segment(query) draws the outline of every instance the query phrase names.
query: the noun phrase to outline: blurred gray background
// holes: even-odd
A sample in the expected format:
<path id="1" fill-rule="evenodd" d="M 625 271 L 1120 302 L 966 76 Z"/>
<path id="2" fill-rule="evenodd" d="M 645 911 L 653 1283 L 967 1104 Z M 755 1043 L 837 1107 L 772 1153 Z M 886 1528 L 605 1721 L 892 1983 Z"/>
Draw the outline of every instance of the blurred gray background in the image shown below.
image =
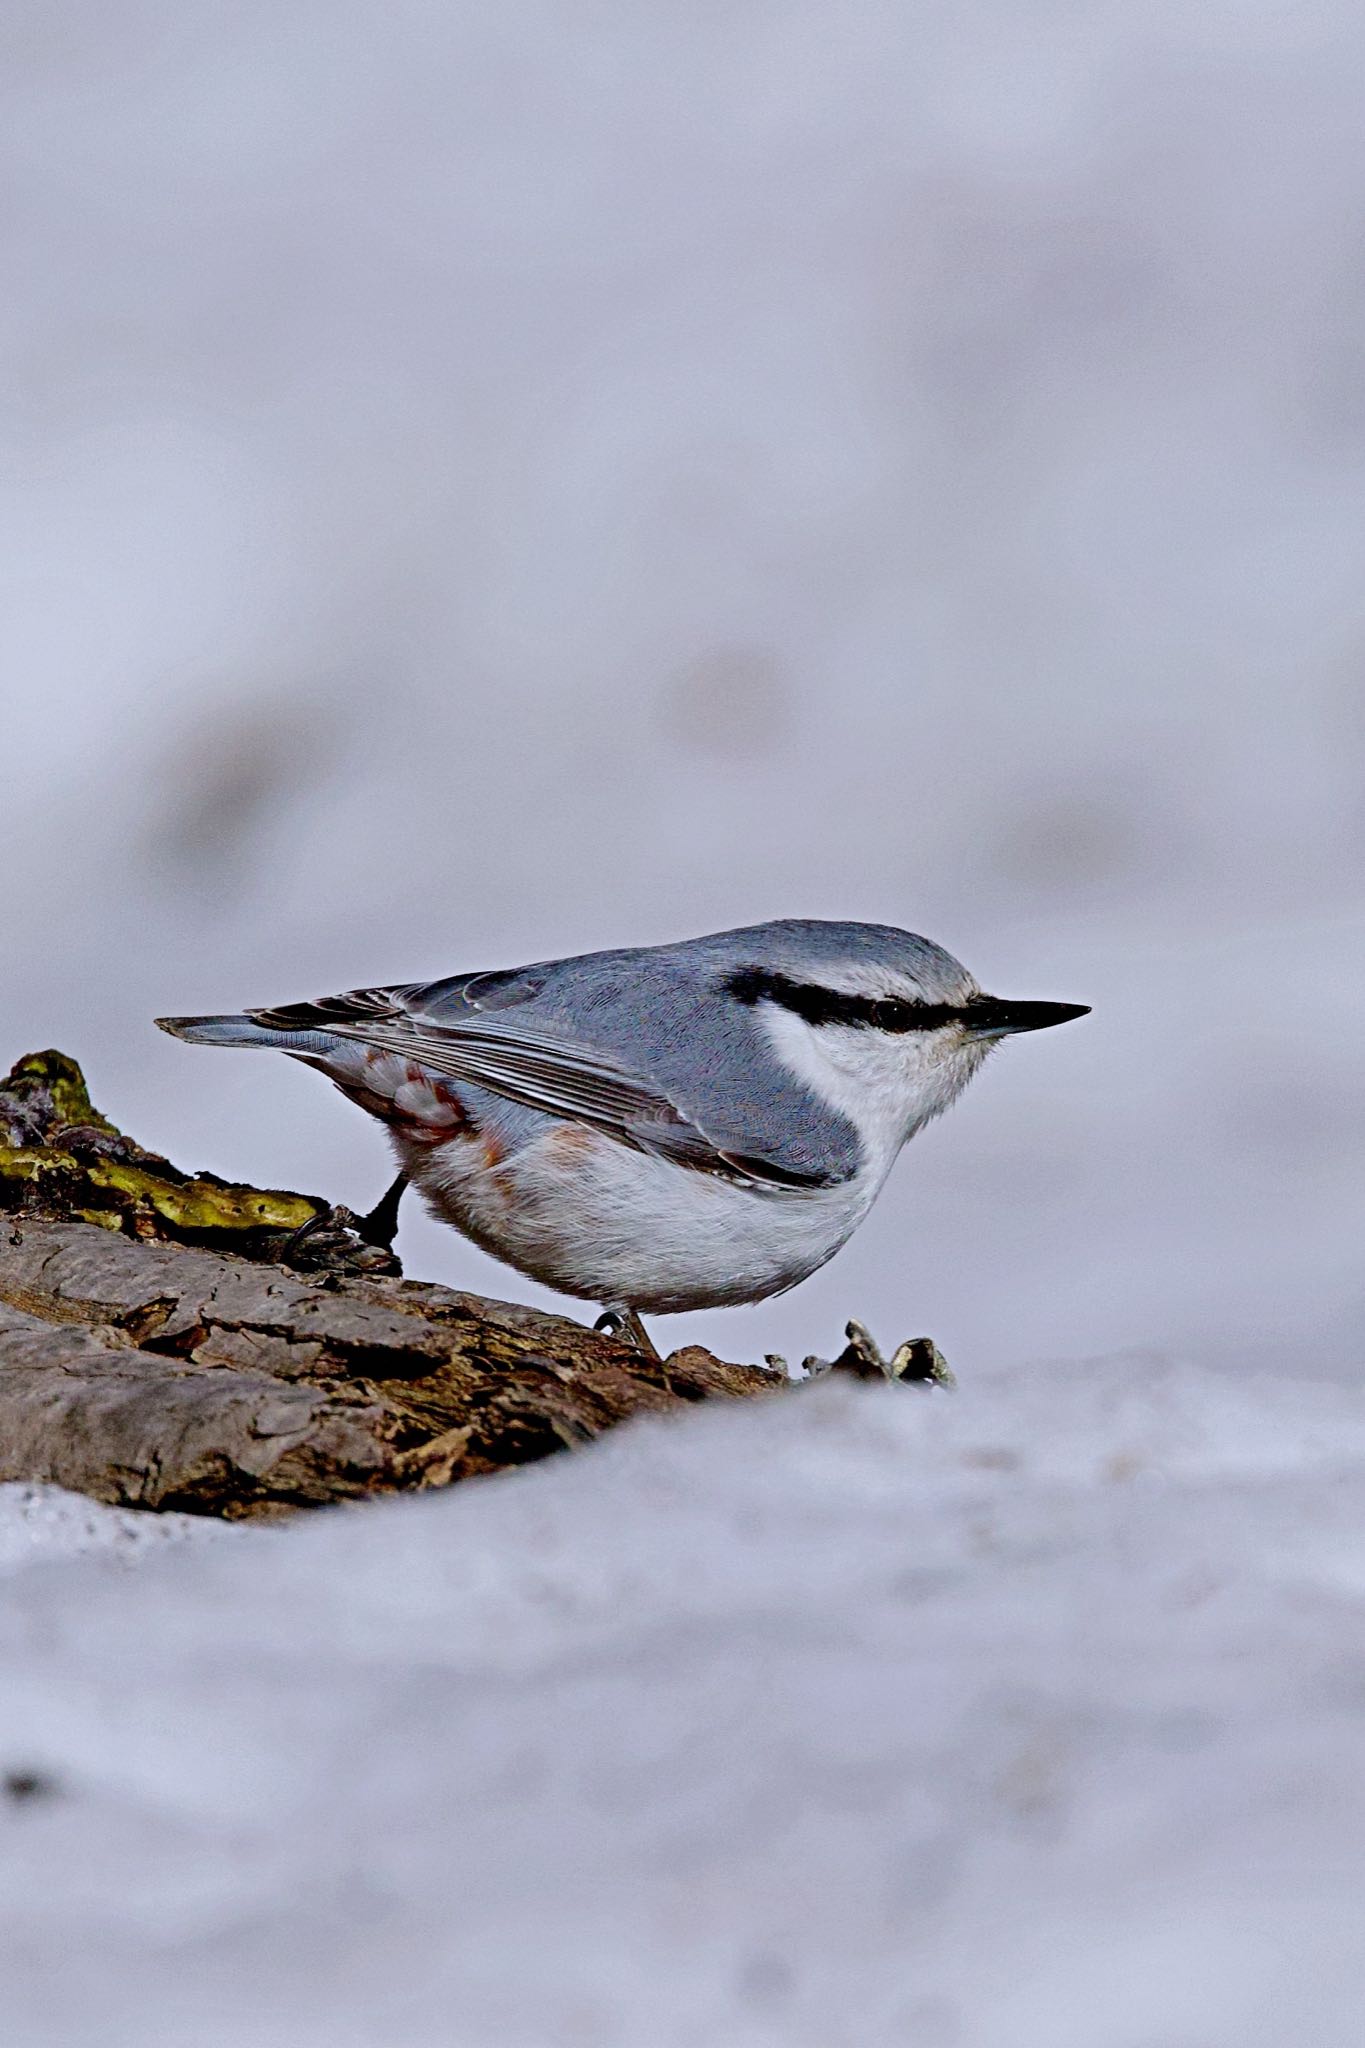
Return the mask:
<path id="1" fill-rule="evenodd" d="M 153 1031 L 153 1014 L 239 1006 L 793 914 L 885 919 L 937 937 L 998 992 L 1093 1002 L 1087 1023 L 1005 1048 L 959 1107 L 908 1151 L 871 1221 L 831 1268 L 779 1303 L 659 1326 L 738 1355 L 832 1349 L 855 1312 L 888 1341 L 928 1329 L 958 1366 L 1127 1349 L 1349 1367 L 1365 1321 L 1360 1248 L 1365 810 L 1365 18 L 1350 4 L 848 5 L 210 4 L 9 6 L 0 96 L 3 179 L 3 1060 L 52 1042 L 82 1057 L 101 1106 L 184 1163 L 369 1204 L 389 1173 L 381 1132 L 286 1060 L 190 1051 Z M 400 1241 L 410 1272 L 524 1299 L 548 1299 L 412 1208 Z"/>

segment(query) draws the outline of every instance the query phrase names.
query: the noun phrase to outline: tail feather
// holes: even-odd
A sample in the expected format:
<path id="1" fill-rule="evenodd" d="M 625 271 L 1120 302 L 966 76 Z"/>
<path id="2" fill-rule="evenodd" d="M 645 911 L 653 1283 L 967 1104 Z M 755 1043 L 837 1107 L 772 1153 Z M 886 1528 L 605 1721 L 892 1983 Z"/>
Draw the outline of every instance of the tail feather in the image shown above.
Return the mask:
<path id="1" fill-rule="evenodd" d="M 246 1014 L 155 1019 L 158 1027 L 173 1036 L 194 1044 L 234 1047 L 275 1048 L 297 1051 L 311 1050 L 309 1040 L 323 1035 L 266 1028 Z"/>

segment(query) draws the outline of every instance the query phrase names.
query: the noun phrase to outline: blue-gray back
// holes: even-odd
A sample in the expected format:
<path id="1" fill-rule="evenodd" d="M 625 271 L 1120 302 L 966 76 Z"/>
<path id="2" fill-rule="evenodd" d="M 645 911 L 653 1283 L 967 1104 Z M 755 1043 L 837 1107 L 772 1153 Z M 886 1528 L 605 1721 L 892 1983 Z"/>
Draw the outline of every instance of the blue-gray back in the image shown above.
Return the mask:
<path id="1" fill-rule="evenodd" d="M 626 1069 L 652 1084 L 717 1145 L 798 1175 L 841 1180 L 858 1170 L 860 1141 L 851 1122 L 821 1100 L 777 1059 L 754 1006 L 727 994 L 728 979 L 743 967 L 759 967 L 801 981 L 852 967 L 889 968 L 913 982 L 928 1001 L 961 1001 L 974 985 L 956 960 L 928 941 L 890 927 L 785 919 L 664 946 L 611 950 L 409 986 L 400 991 L 414 1009 L 440 1023 L 477 1015 L 495 1029 L 497 1022 L 613 1055 Z M 517 1123 L 536 1112 L 519 1109 Z"/>

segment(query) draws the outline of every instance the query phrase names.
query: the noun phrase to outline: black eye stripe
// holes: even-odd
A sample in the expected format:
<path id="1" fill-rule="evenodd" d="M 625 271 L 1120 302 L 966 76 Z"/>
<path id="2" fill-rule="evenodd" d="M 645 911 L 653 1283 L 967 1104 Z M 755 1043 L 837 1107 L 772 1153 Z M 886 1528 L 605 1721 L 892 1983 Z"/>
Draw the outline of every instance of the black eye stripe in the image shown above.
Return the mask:
<path id="1" fill-rule="evenodd" d="M 913 1002 L 894 998 L 879 998 L 843 992 L 796 981 L 779 973 L 756 967 L 744 967 L 730 976 L 725 986 L 738 1001 L 751 1005 L 767 999 L 789 1010 L 812 1024 L 842 1024 L 874 1028 L 896 1033 L 934 1029 L 965 1017 L 962 1006 Z"/>

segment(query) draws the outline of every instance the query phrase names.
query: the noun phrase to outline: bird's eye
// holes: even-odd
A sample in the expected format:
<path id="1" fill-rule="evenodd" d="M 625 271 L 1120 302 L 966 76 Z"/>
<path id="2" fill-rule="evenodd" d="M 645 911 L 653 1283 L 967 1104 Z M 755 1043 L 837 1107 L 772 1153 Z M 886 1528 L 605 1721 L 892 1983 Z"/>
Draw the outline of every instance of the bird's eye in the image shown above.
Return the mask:
<path id="1" fill-rule="evenodd" d="M 887 999 L 874 1002 L 872 1009 L 872 1021 L 877 1028 L 890 1032 L 896 1031 L 901 1025 L 901 1005 L 893 1000 Z"/>

